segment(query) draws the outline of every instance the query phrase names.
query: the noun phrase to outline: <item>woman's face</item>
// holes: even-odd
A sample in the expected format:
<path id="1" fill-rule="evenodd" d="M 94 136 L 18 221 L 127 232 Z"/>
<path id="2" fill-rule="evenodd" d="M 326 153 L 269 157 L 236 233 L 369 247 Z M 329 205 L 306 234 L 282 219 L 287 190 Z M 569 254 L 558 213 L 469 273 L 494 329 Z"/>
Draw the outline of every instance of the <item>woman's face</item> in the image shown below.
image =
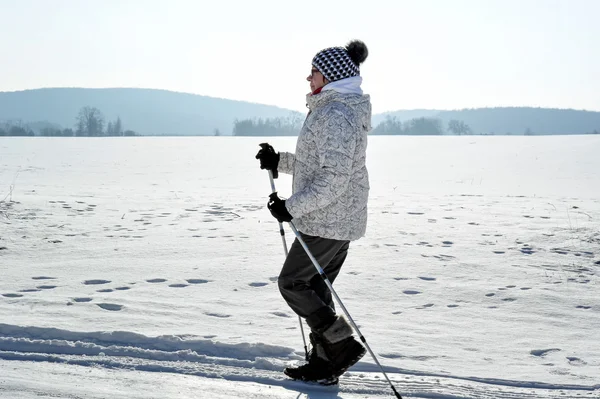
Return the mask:
<path id="1" fill-rule="evenodd" d="M 307 77 L 307 81 L 310 82 L 311 93 L 318 89 L 324 86 L 328 83 L 327 79 L 323 76 L 321 72 L 320 72 L 313 66 L 311 70 L 311 74 Z"/>

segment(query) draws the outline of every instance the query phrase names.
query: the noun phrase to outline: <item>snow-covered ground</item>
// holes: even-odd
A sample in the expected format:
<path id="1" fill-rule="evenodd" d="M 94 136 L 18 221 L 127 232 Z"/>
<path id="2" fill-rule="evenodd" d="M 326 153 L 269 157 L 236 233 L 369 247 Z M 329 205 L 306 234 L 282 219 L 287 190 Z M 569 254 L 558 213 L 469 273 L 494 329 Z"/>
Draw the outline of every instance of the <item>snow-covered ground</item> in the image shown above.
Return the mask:
<path id="1" fill-rule="evenodd" d="M 265 207 L 270 188 L 267 174 L 253 157 L 266 139 L 278 150 L 294 151 L 295 138 L 242 138 L 227 137 L 145 138 L 0 138 L 0 398 L 22 399 L 43 398 L 274 398 L 347 399 L 392 397 L 392 390 L 368 355 L 341 378 L 339 387 L 315 386 L 289 380 L 280 372 L 285 365 L 303 360 L 304 351 L 298 319 L 279 296 L 276 280 L 284 255 L 277 224 Z M 370 137 L 368 155 L 371 189 L 368 235 L 351 245 L 350 254 L 334 287 L 399 392 L 406 398 L 456 399 L 461 398 L 598 398 L 600 392 L 600 136 L 556 137 Z M 291 177 L 283 175 L 275 182 L 282 196 L 290 195 Z M 289 246 L 294 237 L 288 228 L 286 238 Z"/>

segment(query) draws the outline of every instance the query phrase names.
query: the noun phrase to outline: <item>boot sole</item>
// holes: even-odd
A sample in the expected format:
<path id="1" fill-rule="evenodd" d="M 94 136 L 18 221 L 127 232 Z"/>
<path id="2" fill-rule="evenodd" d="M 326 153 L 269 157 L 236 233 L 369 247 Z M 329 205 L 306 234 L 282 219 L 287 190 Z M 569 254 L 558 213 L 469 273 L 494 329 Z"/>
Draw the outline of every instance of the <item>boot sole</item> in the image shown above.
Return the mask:
<path id="1" fill-rule="evenodd" d="M 332 377 L 314 380 L 305 379 L 301 378 L 297 378 L 285 372 L 285 370 L 284 369 L 284 374 L 290 378 L 296 381 L 300 381 L 308 383 L 314 383 L 325 386 L 337 385 L 339 382 L 339 378 L 336 376 L 332 376 Z"/>
<path id="2" fill-rule="evenodd" d="M 327 386 L 337 385 L 339 382 L 339 381 L 338 377 L 330 377 L 332 378 L 323 379 L 316 382 L 320 384 L 320 385 Z"/>

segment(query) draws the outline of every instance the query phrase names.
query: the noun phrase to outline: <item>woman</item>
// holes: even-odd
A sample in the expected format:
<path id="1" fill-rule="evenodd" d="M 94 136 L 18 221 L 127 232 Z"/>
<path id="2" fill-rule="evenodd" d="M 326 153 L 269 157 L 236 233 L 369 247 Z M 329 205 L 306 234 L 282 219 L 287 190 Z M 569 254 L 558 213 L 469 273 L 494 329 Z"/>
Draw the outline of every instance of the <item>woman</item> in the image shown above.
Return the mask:
<path id="1" fill-rule="evenodd" d="M 366 232 L 369 183 L 366 162 L 367 132 L 371 129 L 371 110 L 370 97 L 362 93 L 359 67 L 368 56 L 367 46 L 356 39 L 344 47 L 331 47 L 318 52 L 312 61 L 311 74 L 307 77 L 311 90 L 307 97 L 308 115 L 299 134 L 295 153 L 276 153 L 272 146 L 265 143 L 255 157 L 260 160 L 261 168 L 293 175 L 293 195 L 285 201 L 275 194 L 270 196 L 268 208 L 278 221 L 293 221 L 301 236 L 333 284 L 347 256 L 350 241 L 360 239 Z M 365 354 L 365 348 L 353 337 L 351 327 L 343 317 L 336 315 L 331 293 L 297 239 L 291 247 L 278 279 L 280 292 L 293 311 L 305 319 L 311 330 L 310 339 L 313 347 L 307 364 L 296 368 L 286 368 L 285 373 L 292 378 L 329 384 L 337 382 L 337 378 Z"/>

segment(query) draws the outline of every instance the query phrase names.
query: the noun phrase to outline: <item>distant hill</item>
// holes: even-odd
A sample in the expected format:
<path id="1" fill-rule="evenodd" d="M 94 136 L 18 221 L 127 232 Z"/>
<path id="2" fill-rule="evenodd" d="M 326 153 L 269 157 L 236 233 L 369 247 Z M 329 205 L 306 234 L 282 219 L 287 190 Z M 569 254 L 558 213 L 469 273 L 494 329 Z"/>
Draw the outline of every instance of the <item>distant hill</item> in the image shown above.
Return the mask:
<path id="1" fill-rule="evenodd" d="M 143 135 L 214 135 L 217 128 L 222 135 L 232 135 L 235 121 L 274 118 L 285 118 L 301 122 L 306 114 L 274 106 L 154 89 L 117 88 L 105 89 L 70 88 L 47 88 L 13 92 L 0 92 L 0 127 L 4 123 L 25 125 L 38 134 L 43 128 L 73 128 L 80 109 L 86 106 L 94 107 L 100 110 L 108 123 L 120 117 L 124 129 L 131 130 Z M 374 115 L 372 126 L 377 127 L 381 122 L 394 118 L 402 123 L 419 118 L 430 118 L 439 121 L 441 134 L 449 134 L 448 125 L 451 120 L 460 121 L 468 126 L 472 134 L 520 135 L 559 134 L 586 134 L 600 131 L 600 112 L 562 109 L 519 107 L 466 109 L 450 111 L 421 109 L 397 111 Z"/>
<path id="2" fill-rule="evenodd" d="M 436 110 L 409 110 L 389 112 L 373 116 L 373 126 L 376 126 L 387 118 L 395 118 L 403 122 L 416 118 L 436 118 L 442 121 L 442 127 L 447 128 L 449 120 L 458 120 L 467 124 L 471 129 L 473 134 L 520 135 L 528 134 L 532 135 L 585 134 L 596 132 L 600 132 L 600 112 L 568 109 L 534 108 L 530 107 L 505 107 L 501 108 L 483 108 L 448 111 Z"/>
<path id="3" fill-rule="evenodd" d="M 79 111 L 82 107 L 87 106 L 98 108 L 108 122 L 120 117 L 125 129 L 130 129 L 144 135 L 213 135 L 216 128 L 224 135 L 231 135 L 235 119 L 270 118 L 287 117 L 298 112 L 272 106 L 162 90 L 125 88 L 103 89 L 69 88 L 48 88 L 13 92 L 0 92 L 0 122 L 20 121 L 34 130 L 49 126 L 67 128 L 73 128 Z"/>

